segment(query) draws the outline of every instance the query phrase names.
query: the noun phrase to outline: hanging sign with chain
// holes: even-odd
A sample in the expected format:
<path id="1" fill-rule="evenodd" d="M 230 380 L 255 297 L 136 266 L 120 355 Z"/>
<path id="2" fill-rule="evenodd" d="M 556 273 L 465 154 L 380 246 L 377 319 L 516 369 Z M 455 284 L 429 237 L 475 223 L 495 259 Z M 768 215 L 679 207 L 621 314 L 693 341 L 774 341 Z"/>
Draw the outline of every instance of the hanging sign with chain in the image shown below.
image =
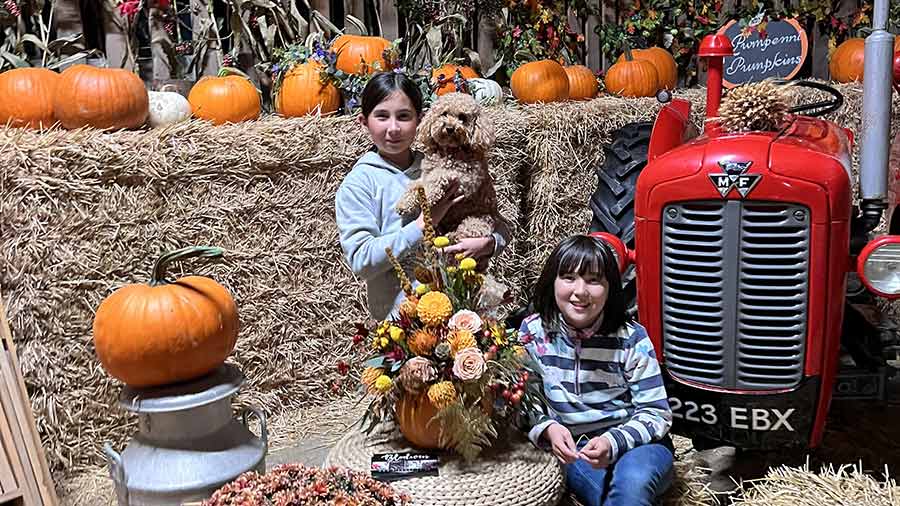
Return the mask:
<path id="1" fill-rule="evenodd" d="M 747 83 L 761 81 L 767 78 L 781 78 L 790 79 L 798 73 L 806 58 L 808 50 L 808 41 L 806 32 L 795 19 L 790 19 L 764 22 L 764 12 L 760 13 L 746 25 L 733 20 L 720 29 L 718 33 L 726 35 L 732 43 L 734 50 L 734 56 L 724 58 L 723 84 L 728 88 Z"/>

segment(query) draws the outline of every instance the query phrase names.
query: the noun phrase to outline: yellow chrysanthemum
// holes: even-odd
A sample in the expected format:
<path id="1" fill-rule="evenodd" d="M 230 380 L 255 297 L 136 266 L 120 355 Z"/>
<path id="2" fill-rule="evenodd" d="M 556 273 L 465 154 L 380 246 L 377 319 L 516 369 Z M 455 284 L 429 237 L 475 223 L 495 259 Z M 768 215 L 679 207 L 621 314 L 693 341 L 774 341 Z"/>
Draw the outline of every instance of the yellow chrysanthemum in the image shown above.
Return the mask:
<path id="1" fill-rule="evenodd" d="M 457 401 L 457 393 L 451 381 L 442 381 L 431 386 L 428 390 L 427 395 L 432 404 L 439 410 L 443 409 Z"/>
<path id="2" fill-rule="evenodd" d="M 437 336 L 426 330 L 418 330 L 409 337 L 408 341 L 408 345 L 411 352 L 416 355 L 427 355 L 431 353 L 437 343 Z"/>
<path id="3" fill-rule="evenodd" d="M 435 238 L 433 242 L 434 246 L 438 248 L 442 248 L 447 247 L 450 243 L 449 239 L 445 236 L 440 236 Z"/>
<path id="4" fill-rule="evenodd" d="M 391 326 L 389 330 L 390 336 L 393 341 L 398 342 L 404 339 L 405 333 L 403 329 L 399 327 L 395 326 Z"/>
<path id="5" fill-rule="evenodd" d="M 460 329 L 453 332 L 449 337 L 450 349 L 450 353 L 451 357 L 454 357 L 458 351 L 466 348 L 477 347 L 477 344 L 474 336 L 471 331 L 464 329 Z"/>
<path id="6" fill-rule="evenodd" d="M 360 378 L 360 382 L 364 385 L 370 390 L 373 388 L 376 381 L 379 377 L 383 375 L 383 369 L 374 367 L 368 367 L 363 370 Z"/>
<path id="7" fill-rule="evenodd" d="M 416 309 L 418 302 L 418 298 L 414 297 L 407 297 L 400 305 L 398 309 L 400 315 L 411 319 L 416 316 Z"/>
<path id="8" fill-rule="evenodd" d="M 382 348 L 386 347 L 389 343 L 389 341 L 387 337 L 381 337 L 379 343 Z"/>
<path id="9" fill-rule="evenodd" d="M 420 296 L 420 297 L 426 294 L 429 290 L 429 288 L 427 284 L 420 284 L 416 286 L 415 291 L 416 295 Z"/>
<path id="10" fill-rule="evenodd" d="M 476 269 L 477 263 L 475 259 L 467 257 L 460 261 L 459 268 L 465 271 L 470 271 Z"/>
<path id="11" fill-rule="evenodd" d="M 374 384 L 375 389 L 383 393 L 389 391 L 393 385 L 393 381 L 386 375 L 380 375 L 376 380 Z"/>
<path id="12" fill-rule="evenodd" d="M 443 324 L 453 313 L 453 308 L 450 300 L 447 295 L 441 292 L 428 292 L 421 298 L 417 307 L 417 314 L 419 318 L 425 325 L 432 326 L 437 326 Z"/>

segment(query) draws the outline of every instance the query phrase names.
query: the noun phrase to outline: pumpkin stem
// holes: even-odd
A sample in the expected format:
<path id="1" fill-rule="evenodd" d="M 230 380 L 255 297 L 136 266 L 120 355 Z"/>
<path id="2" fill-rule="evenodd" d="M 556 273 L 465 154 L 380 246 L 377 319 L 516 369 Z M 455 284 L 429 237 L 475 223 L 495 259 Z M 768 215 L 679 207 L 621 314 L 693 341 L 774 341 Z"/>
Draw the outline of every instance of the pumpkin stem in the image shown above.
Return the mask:
<path id="1" fill-rule="evenodd" d="M 210 258 L 222 258 L 224 253 L 224 249 L 217 247 L 194 246 L 183 248 L 165 253 L 159 257 L 154 266 L 152 276 L 150 282 L 150 286 L 155 286 L 167 284 L 166 275 L 166 270 L 169 264 L 173 262 L 189 258 L 201 257 Z"/>
<path id="2" fill-rule="evenodd" d="M 626 39 L 623 43 L 623 48 L 626 60 L 630 62 L 631 61 L 633 61 L 633 55 L 630 46 Z"/>

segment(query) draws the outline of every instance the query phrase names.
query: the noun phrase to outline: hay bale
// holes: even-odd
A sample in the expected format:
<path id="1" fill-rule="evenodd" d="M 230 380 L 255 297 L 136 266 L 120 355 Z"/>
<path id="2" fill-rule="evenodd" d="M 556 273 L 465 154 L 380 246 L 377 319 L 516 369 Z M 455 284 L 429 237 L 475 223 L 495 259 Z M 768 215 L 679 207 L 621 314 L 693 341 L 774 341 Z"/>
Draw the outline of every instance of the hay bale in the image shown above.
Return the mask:
<path id="1" fill-rule="evenodd" d="M 35 132 L 0 128 L 0 208 L 3 240 L 0 246 L 0 279 L 38 425 L 53 471 L 66 474 L 102 464 L 101 444 L 108 441 L 119 449 L 134 430 L 134 420 L 115 404 L 120 385 L 106 376 L 95 357 L 91 337 L 93 312 L 103 298 L 123 284 L 147 280 L 154 258 L 163 250 L 197 244 L 218 245 L 228 250 L 226 262 L 211 265 L 191 264 L 190 271 L 210 275 L 230 289 L 238 303 L 242 326 L 233 358 L 249 379 L 241 391 L 240 404 L 256 404 L 270 413 L 291 412 L 332 401 L 348 393 L 352 386 L 337 373 L 336 362 L 359 358 L 348 342 L 353 323 L 365 318 L 363 284 L 347 269 L 338 244 L 333 205 L 335 190 L 356 159 L 370 146 L 367 134 L 352 117 L 265 118 L 259 121 L 215 127 L 196 121 L 151 131 L 107 133 L 92 130 Z M 603 159 L 601 147 L 614 129 L 630 121 L 652 119 L 659 106 L 654 100 L 601 97 L 589 102 L 488 108 L 487 113 L 497 125 L 498 137 L 491 163 L 503 215 L 513 224 L 515 239 L 495 266 L 499 278 L 513 288 L 520 302 L 550 249 L 562 236 L 587 229 L 591 216 L 586 204 L 596 182 L 594 169 Z M 858 131 L 859 85 L 842 86 L 848 105 L 834 118 Z M 701 122 L 704 90 L 687 90 L 681 94 L 695 101 L 693 121 Z"/>
<path id="2" fill-rule="evenodd" d="M 854 465 L 846 465 L 836 468 L 829 466 L 824 467 L 817 473 L 810 471 L 808 465 L 801 467 L 782 466 L 770 469 L 764 478 L 750 482 L 741 482 L 741 488 L 732 504 L 738 506 L 895 506 L 900 504 L 900 488 L 893 479 L 887 478 L 887 470 L 885 470 L 885 482 L 880 482 Z"/>

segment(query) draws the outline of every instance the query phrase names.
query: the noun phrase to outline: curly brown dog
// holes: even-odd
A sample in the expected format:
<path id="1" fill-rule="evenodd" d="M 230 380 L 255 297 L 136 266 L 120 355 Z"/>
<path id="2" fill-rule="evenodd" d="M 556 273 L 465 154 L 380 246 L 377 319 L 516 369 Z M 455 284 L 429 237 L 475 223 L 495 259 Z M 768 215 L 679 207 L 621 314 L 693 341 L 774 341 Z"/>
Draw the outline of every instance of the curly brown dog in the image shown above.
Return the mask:
<path id="1" fill-rule="evenodd" d="M 440 200 L 452 179 L 457 180 L 460 193 L 464 196 L 464 200 L 454 205 L 441 221 L 438 231 L 449 236 L 453 242 L 463 238 L 482 237 L 490 235 L 498 218 L 497 199 L 492 179 L 488 169 L 486 155 L 495 140 L 494 126 L 481 112 L 481 108 L 471 95 L 460 93 L 449 93 L 438 98 L 426 114 L 418 128 L 418 139 L 424 146 L 424 157 L 421 168 L 421 177 L 412 183 L 407 191 L 399 200 L 396 209 L 403 216 L 416 216 L 420 210 L 416 200 L 417 187 L 424 187 L 428 201 L 431 206 Z"/>

